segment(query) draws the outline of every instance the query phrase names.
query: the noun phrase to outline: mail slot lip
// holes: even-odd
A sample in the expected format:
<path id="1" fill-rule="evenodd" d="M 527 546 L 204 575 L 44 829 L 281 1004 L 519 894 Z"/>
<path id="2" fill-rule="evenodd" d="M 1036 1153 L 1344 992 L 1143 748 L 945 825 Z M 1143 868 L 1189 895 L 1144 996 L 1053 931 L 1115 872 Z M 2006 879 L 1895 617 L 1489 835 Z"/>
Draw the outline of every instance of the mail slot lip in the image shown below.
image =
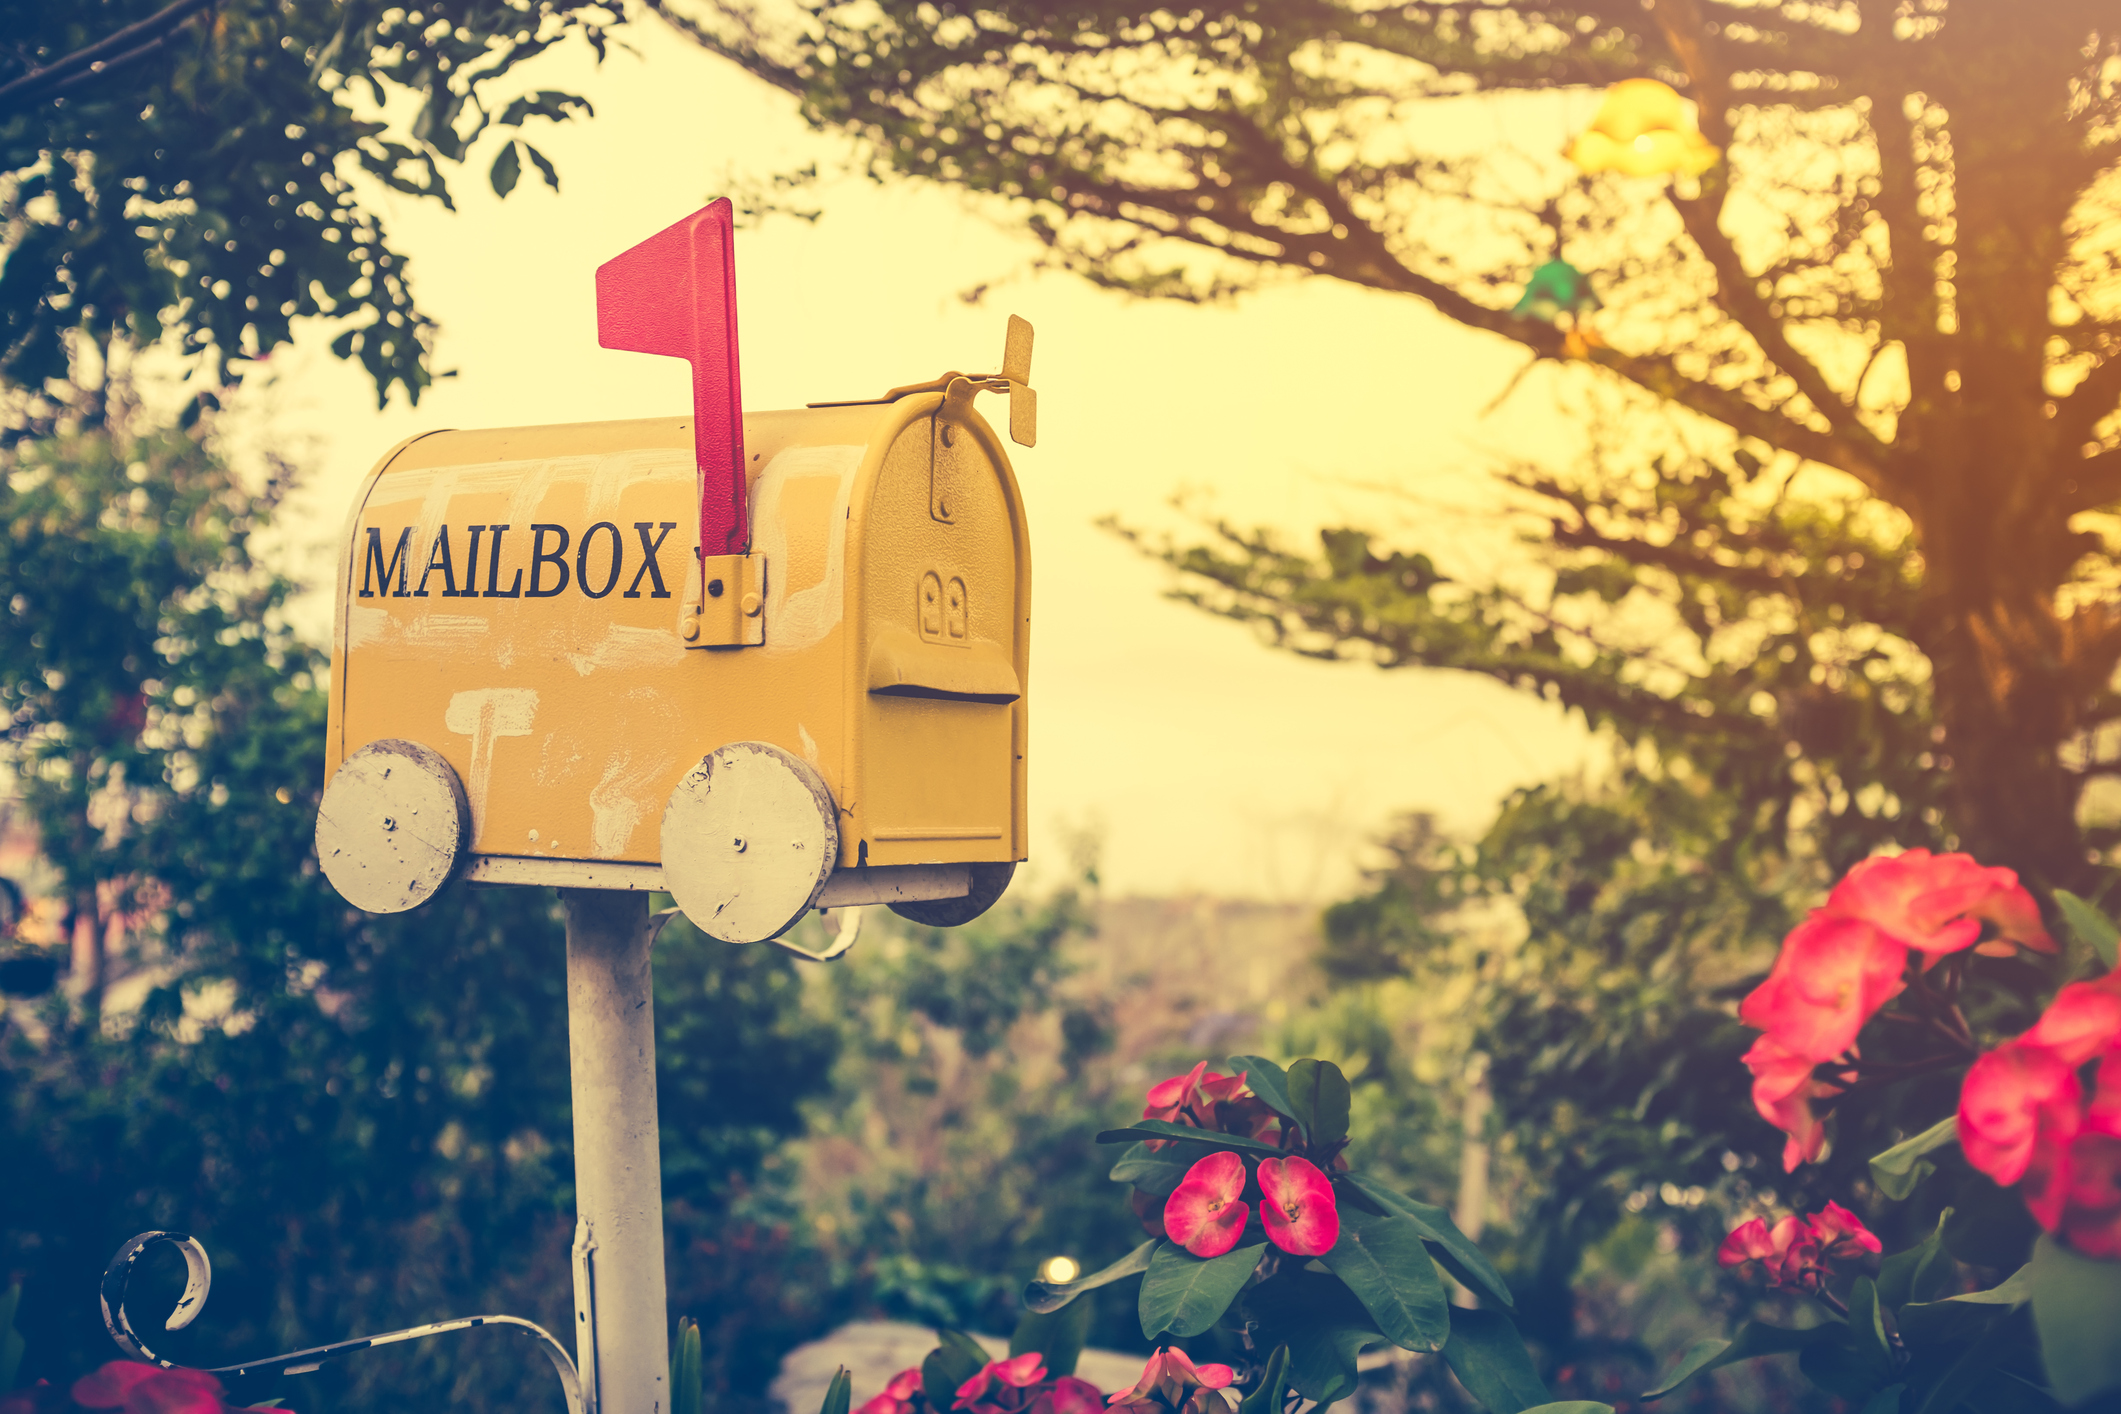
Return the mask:
<path id="1" fill-rule="evenodd" d="M 961 645 L 943 645 L 926 642 L 897 624 L 878 628 L 870 653 L 867 681 L 871 695 L 909 697 L 1004 706 L 1023 696 L 1011 653 L 992 639 L 974 638 Z"/>

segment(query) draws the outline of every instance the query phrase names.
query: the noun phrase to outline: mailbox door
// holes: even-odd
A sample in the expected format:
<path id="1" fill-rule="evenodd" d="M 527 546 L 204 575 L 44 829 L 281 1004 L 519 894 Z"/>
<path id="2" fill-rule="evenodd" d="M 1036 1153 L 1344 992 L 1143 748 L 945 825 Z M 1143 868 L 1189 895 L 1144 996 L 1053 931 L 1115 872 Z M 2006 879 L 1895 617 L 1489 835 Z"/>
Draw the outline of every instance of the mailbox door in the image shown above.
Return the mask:
<path id="1" fill-rule="evenodd" d="M 850 554 L 859 554 L 862 634 L 850 677 L 862 727 L 861 778 L 842 858 L 876 864 L 1006 861 L 1024 858 L 1029 596 L 1029 552 L 1020 493 L 998 438 L 976 414 L 959 424 L 942 420 L 934 396 L 891 445 L 850 529 Z"/>

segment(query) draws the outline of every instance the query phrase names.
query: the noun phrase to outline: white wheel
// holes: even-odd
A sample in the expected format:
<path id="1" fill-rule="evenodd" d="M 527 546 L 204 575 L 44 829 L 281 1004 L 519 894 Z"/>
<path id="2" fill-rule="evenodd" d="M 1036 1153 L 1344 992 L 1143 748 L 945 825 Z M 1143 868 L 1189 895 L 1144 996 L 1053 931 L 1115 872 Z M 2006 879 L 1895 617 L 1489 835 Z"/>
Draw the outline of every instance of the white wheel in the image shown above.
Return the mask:
<path id="1" fill-rule="evenodd" d="M 661 833 L 663 883 L 687 918 L 711 937 L 734 943 L 766 941 L 790 929 L 816 900 L 837 863 L 839 841 L 836 806 L 822 778 L 805 761 L 777 747 L 762 742 L 738 742 L 716 748 L 679 782 L 666 805 Z"/>
<path id="2" fill-rule="evenodd" d="M 348 903 L 370 914 L 405 912 L 434 896 L 466 853 L 470 830 L 470 810 L 462 785 L 447 761 L 432 749 L 404 740 L 386 739 L 362 747 L 343 762 L 321 795 L 316 830 L 317 853 L 325 876 Z"/>

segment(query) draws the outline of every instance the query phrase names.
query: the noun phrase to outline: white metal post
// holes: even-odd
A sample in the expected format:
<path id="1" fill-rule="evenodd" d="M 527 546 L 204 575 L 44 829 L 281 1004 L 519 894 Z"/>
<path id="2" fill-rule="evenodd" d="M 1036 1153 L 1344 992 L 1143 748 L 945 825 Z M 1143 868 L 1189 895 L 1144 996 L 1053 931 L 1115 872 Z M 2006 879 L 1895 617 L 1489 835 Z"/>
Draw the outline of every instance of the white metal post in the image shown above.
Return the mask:
<path id="1" fill-rule="evenodd" d="M 668 1346 L 650 953 L 654 932 L 643 893 L 566 888 L 567 976 L 577 1214 L 575 1261 L 576 1344 L 587 1414 L 664 1414 L 669 1409 Z"/>

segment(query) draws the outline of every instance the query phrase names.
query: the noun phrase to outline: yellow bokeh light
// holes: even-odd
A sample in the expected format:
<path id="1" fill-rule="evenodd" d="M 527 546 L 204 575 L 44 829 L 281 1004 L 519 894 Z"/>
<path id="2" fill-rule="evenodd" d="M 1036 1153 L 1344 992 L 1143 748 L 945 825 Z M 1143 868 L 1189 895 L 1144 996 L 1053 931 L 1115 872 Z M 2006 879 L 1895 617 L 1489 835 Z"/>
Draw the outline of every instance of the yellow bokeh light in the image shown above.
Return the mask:
<path id="1" fill-rule="evenodd" d="M 1080 1265 L 1073 1259 L 1066 1256 L 1055 1256 L 1047 1259 L 1038 1269 L 1039 1279 L 1052 1284 L 1065 1284 L 1074 1280 L 1080 1273 Z"/>

